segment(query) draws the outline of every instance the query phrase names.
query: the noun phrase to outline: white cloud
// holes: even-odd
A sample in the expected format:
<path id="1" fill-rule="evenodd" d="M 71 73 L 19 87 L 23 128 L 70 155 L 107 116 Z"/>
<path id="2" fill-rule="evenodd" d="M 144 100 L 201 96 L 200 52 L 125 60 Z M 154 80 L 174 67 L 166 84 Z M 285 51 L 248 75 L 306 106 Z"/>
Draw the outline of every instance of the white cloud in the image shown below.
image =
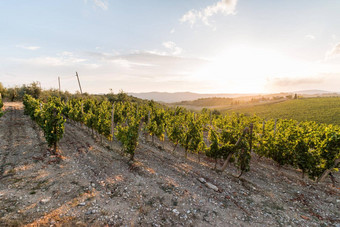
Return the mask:
<path id="1" fill-rule="evenodd" d="M 172 50 L 176 50 L 176 45 L 170 42 L 165 42 L 169 50 L 165 46 L 163 55 L 146 51 L 136 51 L 125 54 L 118 54 L 114 51 L 110 52 L 68 52 L 70 51 L 59 52 L 52 55 L 41 55 L 37 57 L 19 58 L 5 58 L 0 66 L 0 77 L 4 79 L 1 82 L 12 85 L 24 83 L 29 83 L 33 81 L 41 81 L 43 87 L 48 88 L 53 87 L 57 87 L 57 77 L 60 76 L 63 90 L 76 91 L 78 85 L 74 75 L 76 70 L 81 77 L 83 89 L 88 92 L 108 92 L 110 87 L 117 91 L 121 89 L 125 91 L 150 91 L 154 90 L 165 91 L 177 91 L 190 89 L 192 90 L 207 86 L 207 82 L 192 81 L 190 76 L 196 71 L 197 67 L 207 63 L 204 59 L 187 58 L 180 56 L 171 54 Z M 5 76 L 6 75 L 16 75 L 15 77 Z"/>
<path id="2" fill-rule="evenodd" d="M 202 10 L 197 10 L 193 9 L 184 14 L 180 20 L 180 22 L 184 23 L 186 22 L 190 24 L 192 27 L 197 21 L 201 21 L 206 25 L 211 26 L 210 21 L 209 23 L 209 18 L 215 15 L 220 13 L 224 15 L 231 15 L 236 14 L 236 7 L 238 0 L 220 0 L 220 1 L 213 5 L 208 6 Z"/>
<path id="3" fill-rule="evenodd" d="M 163 42 L 163 46 L 168 49 L 171 53 L 173 55 L 178 55 L 182 53 L 183 51 L 183 49 L 177 46 L 174 42 L 170 41 L 166 42 Z"/>
<path id="4" fill-rule="evenodd" d="M 328 51 L 326 54 L 326 60 L 331 59 L 329 58 L 333 58 L 339 56 L 340 56 L 340 43 L 339 43 L 335 45 L 332 50 Z"/>
<path id="5" fill-rule="evenodd" d="M 25 59 L 17 58 L 11 59 L 15 62 L 17 62 L 34 66 L 49 66 L 53 67 L 60 66 L 69 66 L 73 65 L 77 63 L 82 63 L 87 61 L 86 59 L 75 56 L 72 52 L 63 51 L 65 52 L 58 53 L 56 57 L 54 56 L 44 56 L 32 58 L 29 58 Z"/>
<path id="6" fill-rule="evenodd" d="M 103 10 L 107 10 L 108 8 L 108 0 L 93 0 L 93 1 L 95 5 Z"/>
<path id="7" fill-rule="evenodd" d="M 317 38 L 313 35 L 309 34 L 304 37 L 307 39 L 313 40 Z"/>
<path id="8" fill-rule="evenodd" d="M 33 50 L 33 51 L 41 48 L 38 46 L 29 46 L 21 45 L 17 45 L 16 47 L 28 50 Z"/>
<path id="9" fill-rule="evenodd" d="M 175 33 L 175 29 L 174 28 L 170 31 L 170 35 L 171 34 Z"/>

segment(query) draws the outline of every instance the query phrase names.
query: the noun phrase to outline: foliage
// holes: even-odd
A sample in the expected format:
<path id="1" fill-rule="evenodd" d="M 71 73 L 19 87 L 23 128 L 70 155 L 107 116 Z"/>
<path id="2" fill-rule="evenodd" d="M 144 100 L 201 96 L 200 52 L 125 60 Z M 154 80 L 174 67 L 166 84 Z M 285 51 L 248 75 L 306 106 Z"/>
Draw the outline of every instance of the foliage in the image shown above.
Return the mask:
<path id="1" fill-rule="evenodd" d="M 24 108 L 24 113 L 30 116 L 32 120 L 36 121 L 38 125 L 43 129 L 44 135 L 49 147 L 54 148 L 54 152 L 57 152 L 57 145 L 58 141 L 62 138 L 64 131 L 64 124 L 66 121 L 64 117 L 62 116 L 63 104 L 59 98 L 53 97 L 50 98 L 47 103 L 43 103 L 39 100 L 34 98 L 31 96 L 26 94 L 23 101 L 25 109 Z"/>
<path id="2" fill-rule="evenodd" d="M 263 119 L 255 116 L 251 117 L 242 114 L 216 115 L 206 108 L 200 113 L 193 113 L 179 107 L 166 109 L 152 101 L 145 104 L 140 104 L 130 101 L 121 102 L 117 101 L 113 103 L 89 97 L 85 99 L 77 98 L 68 100 L 63 107 L 62 113 L 73 121 L 81 122 L 109 139 L 113 138 L 111 127 L 111 120 L 114 120 L 115 135 L 122 145 L 125 152 L 133 159 L 138 143 L 138 133 L 143 125 L 144 131 L 161 141 L 165 139 L 166 134 L 176 148 L 179 143 L 184 149 L 186 153 L 204 153 L 209 157 L 216 159 L 233 160 L 241 173 L 249 171 L 250 167 L 251 151 L 255 152 L 260 156 L 272 159 L 280 165 L 288 165 L 300 169 L 312 179 L 318 179 L 326 169 L 336 169 L 335 163 L 339 156 L 340 131 L 338 126 L 318 124 L 314 122 L 298 122 L 294 120 L 269 120 L 264 123 Z M 252 134 L 245 130 L 252 123 L 254 127 Z M 40 103 L 36 101 L 31 103 L 35 110 Z M 111 119 L 112 110 L 114 104 L 114 119 Z M 204 143 L 206 133 L 209 144 Z M 38 118 L 39 114 L 35 113 L 32 118 Z"/>
<path id="3" fill-rule="evenodd" d="M 1 96 L 1 92 L 0 95 L 0 118 L 3 114 L 3 110 L 2 112 L 3 106 L 3 101 Z"/>
<path id="4" fill-rule="evenodd" d="M 314 121 L 320 123 L 331 124 L 336 125 L 340 125 L 340 107 L 339 105 L 340 101 L 340 97 L 323 97 L 321 98 L 307 98 L 293 99 L 279 102 L 275 103 L 258 105 L 254 106 L 228 110 L 227 113 L 236 112 L 251 115 L 255 114 L 260 117 L 266 119 L 293 119 L 299 121 Z"/>

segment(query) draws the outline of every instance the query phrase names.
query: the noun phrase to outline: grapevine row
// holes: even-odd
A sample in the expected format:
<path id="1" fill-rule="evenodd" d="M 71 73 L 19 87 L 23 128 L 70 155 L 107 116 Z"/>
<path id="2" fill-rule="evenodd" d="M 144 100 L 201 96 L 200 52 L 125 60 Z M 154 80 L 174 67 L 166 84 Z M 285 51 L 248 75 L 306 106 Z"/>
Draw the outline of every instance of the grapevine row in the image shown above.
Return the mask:
<path id="1" fill-rule="evenodd" d="M 56 154 L 58 149 L 57 145 L 59 141 L 62 137 L 64 132 L 64 124 L 66 120 L 62 115 L 63 106 L 64 106 L 60 99 L 61 98 L 51 97 L 49 98 L 48 102 L 44 103 L 37 99 L 36 99 L 29 95 L 25 95 L 23 99 L 24 107 L 24 113 L 30 116 L 32 120 L 36 122 L 42 129 L 44 133 L 44 136 L 50 148 L 53 148 L 53 152 Z"/>
<path id="2" fill-rule="evenodd" d="M 340 158 L 340 130 L 338 126 L 318 124 L 314 122 L 299 122 L 291 120 L 270 120 L 266 122 L 256 116 L 250 117 L 235 114 L 227 115 L 214 115 L 209 110 L 205 109 L 199 113 L 193 113 L 183 108 L 165 108 L 152 101 L 139 105 L 133 102 L 117 102 L 101 101 L 91 98 L 85 99 L 76 98 L 63 102 L 58 101 L 62 114 L 69 119 L 83 124 L 110 140 L 119 140 L 125 152 L 129 154 L 132 161 L 142 133 L 147 137 L 151 136 L 153 144 L 156 138 L 163 142 L 167 139 L 173 143 L 175 151 L 179 144 L 185 151 L 185 157 L 189 153 L 196 153 L 200 158 L 202 154 L 215 160 L 215 169 L 218 160 L 224 160 L 223 171 L 229 162 L 233 162 L 241 170 L 241 174 L 248 171 L 252 151 L 261 157 L 269 158 L 281 165 L 288 165 L 301 170 L 303 175 L 307 174 L 310 178 L 321 180 L 338 167 Z M 39 105 L 39 100 L 37 105 L 33 103 L 33 107 Z"/>

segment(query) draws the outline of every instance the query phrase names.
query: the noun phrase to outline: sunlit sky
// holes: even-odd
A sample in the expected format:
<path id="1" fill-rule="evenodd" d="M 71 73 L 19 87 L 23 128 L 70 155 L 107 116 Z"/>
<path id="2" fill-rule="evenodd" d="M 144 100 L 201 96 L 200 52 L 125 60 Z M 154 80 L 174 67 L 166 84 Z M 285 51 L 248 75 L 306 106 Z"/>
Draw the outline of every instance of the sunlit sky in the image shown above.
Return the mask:
<path id="1" fill-rule="evenodd" d="M 78 87 L 75 72 L 79 73 L 83 90 L 90 93 L 109 93 L 111 88 L 116 94 L 120 90 L 127 92 L 139 92 L 162 91 L 171 92 L 188 91 L 202 93 L 264 93 L 316 89 L 340 92 L 340 0 L 286 0 L 282 1 L 264 0 L 135 0 L 31 0 L 0 0 L 0 81 L 6 86 L 14 86 L 39 81 L 44 88 L 58 88 L 58 76 L 60 77 L 62 90 L 76 91 Z"/>

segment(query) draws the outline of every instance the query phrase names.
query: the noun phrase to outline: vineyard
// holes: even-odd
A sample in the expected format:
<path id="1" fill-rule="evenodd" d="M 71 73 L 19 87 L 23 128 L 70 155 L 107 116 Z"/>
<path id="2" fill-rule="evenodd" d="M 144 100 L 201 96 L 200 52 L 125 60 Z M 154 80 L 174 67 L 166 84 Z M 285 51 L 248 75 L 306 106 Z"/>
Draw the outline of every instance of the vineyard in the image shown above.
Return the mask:
<path id="1" fill-rule="evenodd" d="M 186 158 L 188 152 L 196 154 L 199 160 L 202 154 L 215 160 L 216 165 L 219 159 L 224 161 L 223 167 L 219 170 L 215 164 L 215 170 L 223 172 L 229 163 L 233 161 L 240 171 L 240 176 L 251 169 L 249 165 L 252 151 L 259 156 L 272 159 L 280 166 L 287 165 L 302 170 L 302 178 L 306 175 L 315 180 L 322 181 L 329 175 L 335 183 L 332 171 L 338 171 L 340 160 L 340 128 L 336 126 L 317 124 L 313 122 L 299 122 L 292 120 L 277 120 L 265 121 L 257 117 L 248 117 L 233 114 L 224 116 L 214 115 L 206 110 L 199 114 L 190 112 L 182 108 L 166 109 L 159 107 L 154 102 L 150 102 L 146 105 L 140 105 L 129 102 L 121 102 L 111 103 L 107 101 L 97 101 L 93 99 L 72 99 L 64 103 L 58 98 L 51 98 L 44 104 L 28 95 L 24 97 L 25 112 L 42 127 L 47 142 L 57 153 L 57 142 L 63 137 L 65 118 L 84 125 L 97 134 L 110 141 L 117 139 L 121 143 L 124 152 L 130 156 L 130 161 L 133 161 L 136 148 L 142 135 L 151 136 L 153 144 L 155 139 L 162 141 L 168 139 L 174 144 L 174 152 L 179 143 L 184 149 Z"/>
<path id="2" fill-rule="evenodd" d="M 299 121 L 313 121 L 326 124 L 340 125 L 340 110 L 339 105 L 340 97 L 316 97 L 314 98 L 305 98 L 282 101 L 277 103 L 271 103 L 242 107 L 236 107 L 229 110 L 221 110 L 221 112 L 229 113 L 233 112 L 237 112 L 241 114 L 249 114 L 251 115 L 256 114 L 256 115 L 266 119 L 273 119 L 277 118 L 284 119 L 293 119 Z"/>
<path id="3" fill-rule="evenodd" d="M 326 225 L 338 223 L 339 209 L 337 182 L 340 151 L 340 131 L 338 126 L 288 120 L 265 120 L 255 116 L 251 117 L 239 114 L 217 115 L 207 109 L 195 114 L 183 108 L 167 108 L 151 101 L 144 104 L 128 101 L 118 102 L 88 98 L 61 99 L 53 96 L 44 102 L 26 94 L 23 101 L 24 113 L 33 120 L 30 124 L 17 107 L 5 109 L 5 116 L 1 118 L 1 148 L 8 152 L 1 153 L 1 178 L 0 196 L 4 202 L 0 210 L 0 225 L 22 225 L 11 221 L 11 214 L 20 203 L 23 208 L 13 217 L 27 224 L 77 224 L 91 223 L 95 225 L 111 224 L 120 225 L 150 225 L 155 222 L 161 225 L 176 225 L 180 223 L 187 225 L 248 225 L 255 222 L 257 226 L 268 225 Z M 35 170 L 29 181 L 21 175 Z M 6 194 L 7 190 L 20 194 Z M 10 131 L 4 134 L 6 128 Z"/>

